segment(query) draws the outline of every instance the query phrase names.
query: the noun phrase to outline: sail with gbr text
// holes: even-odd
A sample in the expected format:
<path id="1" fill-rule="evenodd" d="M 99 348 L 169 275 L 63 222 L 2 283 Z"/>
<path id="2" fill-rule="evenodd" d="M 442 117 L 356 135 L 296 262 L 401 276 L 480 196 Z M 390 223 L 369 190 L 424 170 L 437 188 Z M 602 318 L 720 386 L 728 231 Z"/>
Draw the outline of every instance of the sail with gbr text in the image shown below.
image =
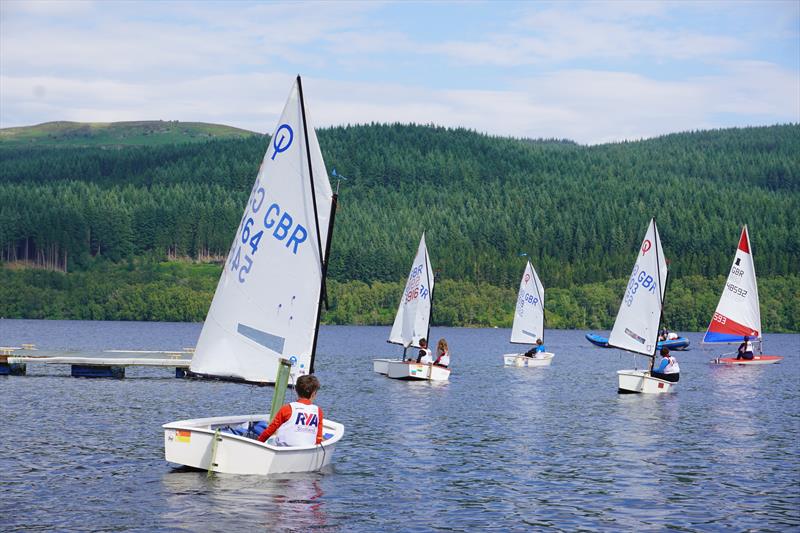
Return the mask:
<path id="1" fill-rule="evenodd" d="M 419 340 L 428 336 L 434 281 L 433 273 L 425 242 L 425 237 L 423 233 L 398 309 L 388 342 L 399 344 L 405 347 L 414 346 L 419 346 Z"/>
<path id="2" fill-rule="evenodd" d="M 741 343 L 744 336 L 748 336 L 752 339 L 761 338 L 761 323 L 758 290 L 747 225 L 742 230 L 732 266 L 717 307 L 703 340 L 703 343 Z"/>
<path id="3" fill-rule="evenodd" d="M 531 263 L 527 262 L 519 289 L 510 342 L 514 343 L 533 344 L 539 339 L 543 339 L 544 329 L 544 288 L 536 272 Z"/>
<path id="4" fill-rule="evenodd" d="M 260 168 L 231 248 L 198 342 L 190 369 L 193 373 L 259 382 L 275 382 L 278 357 L 293 361 L 293 373 L 298 376 L 312 371 L 326 249 L 333 194 L 314 128 L 306 121 L 308 114 L 302 99 L 302 88 L 299 77 L 291 91 Z"/>
<path id="5" fill-rule="evenodd" d="M 608 342 L 610 346 L 653 357 L 655 353 L 659 326 L 663 304 L 667 273 L 667 266 L 655 220 L 652 218 L 638 253 L 636 262 L 634 266 Z"/>

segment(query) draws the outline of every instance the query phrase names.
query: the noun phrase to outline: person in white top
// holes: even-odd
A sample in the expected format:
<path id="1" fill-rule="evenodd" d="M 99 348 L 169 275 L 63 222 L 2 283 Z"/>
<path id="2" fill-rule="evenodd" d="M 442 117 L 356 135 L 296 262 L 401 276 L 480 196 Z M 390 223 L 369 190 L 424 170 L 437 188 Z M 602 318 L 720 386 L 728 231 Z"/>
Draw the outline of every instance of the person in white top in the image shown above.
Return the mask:
<path id="1" fill-rule="evenodd" d="M 445 367 L 449 367 L 450 361 L 449 349 L 446 340 L 442 337 L 437 344 L 437 357 L 433 364 L 439 365 Z"/>
<path id="2" fill-rule="evenodd" d="M 420 350 L 416 362 L 424 364 L 429 364 L 433 362 L 432 352 L 428 347 L 427 339 L 423 338 L 419 342 L 420 346 Z"/>
<path id="3" fill-rule="evenodd" d="M 313 403 L 320 387 L 320 381 L 313 375 L 303 375 L 298 378 L 294 388 L 299 400 L 282 406 L 267 428 L 259 435 L 258 440 L 265 443 L 269 437 L 275 434 L 274 444 L 278 446 L 313 446 L 322 442 L 323 438 L 323 412 L 321 408 Z"/>
<path id="4" fill-rule="evenodd" d="M 678 382 L 679 380 L 680 369 L 677 361 L 670 353 L 668 347 L 663 347 L 660 352 L 662 359 L 658 368 L 651 370 L 651 376 L 660 379 L 671 382 Z"/>
<path id="5" fill-rule="evenodd" d="M 749 336 L 744 336 L 744 340 L 740 345 L 737 350 L 737 355 L 736 359 L 750 360 L 754 359 L 753 346 L 749 339 Z"/>

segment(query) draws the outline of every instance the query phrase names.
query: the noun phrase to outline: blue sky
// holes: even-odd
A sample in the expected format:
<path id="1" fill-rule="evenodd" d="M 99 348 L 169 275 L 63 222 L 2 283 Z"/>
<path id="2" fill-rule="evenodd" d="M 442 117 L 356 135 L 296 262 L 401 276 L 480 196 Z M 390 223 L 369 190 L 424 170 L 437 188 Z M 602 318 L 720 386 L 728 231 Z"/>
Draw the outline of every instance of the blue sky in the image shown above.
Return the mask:
<path id="1" fill-rule="evenodd" d="M 295 74 L 303 74 L 307 100 L 316 126 L 377 122 L 429 123 L 464 127 L 500 136 L 567 138 L 589 144 L 650 137 L 671 132 L 724 127 L 800 122 L 800 1 L 719 2 L 633 1 L 561 2 L 138 2 L 1 0 L 0 5 L 0 128 L 60 120 L 94 122 L 158 119 L 222 123 L 262 132 L 272 131 Z"/>

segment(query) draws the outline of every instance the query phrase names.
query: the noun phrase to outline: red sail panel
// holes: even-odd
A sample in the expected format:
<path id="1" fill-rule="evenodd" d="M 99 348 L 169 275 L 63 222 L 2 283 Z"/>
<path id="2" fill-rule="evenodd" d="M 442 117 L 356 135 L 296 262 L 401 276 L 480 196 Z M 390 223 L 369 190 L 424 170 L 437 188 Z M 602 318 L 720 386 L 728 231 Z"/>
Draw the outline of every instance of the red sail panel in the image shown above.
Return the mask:
<path id="1" fill-rule="evenodd" d="M 753 329 L 738 323 L 726 317 L 724 317 L 716 313 L 708 328 L 708 332 L 718 334 L 732 335 L 738 337 L 748 336 L 752 338 L 756 338 L 759 336 L 759 332 Z"/>
<path id="2" fill-rule="evenodd" d="M 749 240 L 748 238 L 746 226 L 745 226 L 742 231 L 740 238 L 739 244 L 738 245 L 738 249 L 748 254 L 750 253 L 749 244 Z"/>

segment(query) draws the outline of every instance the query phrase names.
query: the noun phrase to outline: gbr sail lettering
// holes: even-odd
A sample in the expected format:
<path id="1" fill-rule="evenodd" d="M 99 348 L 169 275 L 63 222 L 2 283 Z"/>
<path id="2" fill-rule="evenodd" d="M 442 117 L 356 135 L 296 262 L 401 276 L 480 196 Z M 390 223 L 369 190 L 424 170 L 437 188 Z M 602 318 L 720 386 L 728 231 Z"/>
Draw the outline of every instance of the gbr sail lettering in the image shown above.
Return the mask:
<path id="1" fill-rule="evenodd" d="M 275 201 L 266 206 L 266 189 L 257 182 L 254 187 L 246 210 L 241 222 L 229 259 L 229 265 L 232 272 L 238 272 L 238 281 L 244 284 L 254 264 L 254 259 L 264 238 L 272 238 L 283 243 L 288 252 L 297 255 L 300 248 L 308 239 L 308 230 L 296 221 L 290 212 Z M 278 155 L 286 151 L 292 143 L 291 128 L 285 124 L 279 127 L 279 132 L 286 130 L 283 135 L 274 139 L 272 161 Z"/>
<path id="2" fill-rule="evenodd" d="M 655 294 L 656 290 L 657 284 L 653 277 L 644 270 L 639 270 L 639 265 L 636 263 L 630 278 L 623 301 L 629 308 L 632 305 L 636 295 L 640 287 L 651 294 Z"/>
<path id="3" fill-rule="evenodd" d="M 747 296 L 748 291 L 738 286 L 729 279 L 735 276 L 740 279 L 744 276 L 745 271 L 739 268 L 734 264 L 732 267 L 728 282 L 726 282 L 726 288 L 734 294 L 743 298 Z"/>
<path id="4" fill-rule="evenodd" d="M 405 302 L 409 303 L 419 297 L 425 299 L 428 297 L 429 291 L 421 281 L 421 276 L 423 269 L 423 265 L 417 265 L 410 272 L 406 288 L 405 298 Z"/>
<path id="5" fill-rule="evenodd" d="M 521 291 L 518 298 L 517 313 L 520 316 L 524 316 L 524 312 L 525 304 L 535 305 L 538 304 L 539 300 L 538 296 L 535 295 L 526 291 Z"/>

